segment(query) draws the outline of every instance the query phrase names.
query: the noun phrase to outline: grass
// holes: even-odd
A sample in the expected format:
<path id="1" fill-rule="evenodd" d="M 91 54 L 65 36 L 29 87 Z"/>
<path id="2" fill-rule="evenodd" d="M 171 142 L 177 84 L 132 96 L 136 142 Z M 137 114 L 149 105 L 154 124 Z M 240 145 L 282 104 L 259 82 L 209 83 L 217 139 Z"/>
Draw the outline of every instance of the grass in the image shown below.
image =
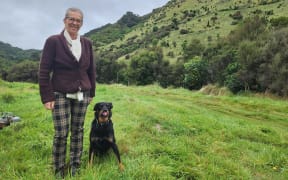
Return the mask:
<path id="1" fill-rule="evenodd" d="M 113 101 L 113 119 L 117 142 L 125 168 L 124 173 L 118 170 L 116 159 L 112 152 L 107 156 L 102 158 L 97 158 L 92 168 L 87 167 L 88 158 L 89 136 L 90 127 L 93 117 L 93 105 L 90 105 L 87 113 L 85 125 L 84 150 L 82 158 L 81 174 L 76 179 L 200 179 L 287 179 L 288 175 L 288 130 L 288 104 L 287 100 L 275 99 L 253 95 L 235 95 L 219 96 L 205 95 L 199 92 L 194 92 L 183 89 L 163 89 L 155 85 L 151 86 L 139 87 L 116 85 L 106 85 L 98 84 L 96 95 L 92 103 L 93 104 L 99 101 Z M 0 179 L 53 179 L 51 164 L 51 159 L 53 132 L 52 120 L 50 112 L 45 110 L 40 101 L 37 85 L 28 83 L 11 83 L 0 81 L 0 112 L 12 112 L 21 117 L 21 122 L 13 124 L 0 131 Z M 7 101 L 7 97 L 12 100 Z"/>

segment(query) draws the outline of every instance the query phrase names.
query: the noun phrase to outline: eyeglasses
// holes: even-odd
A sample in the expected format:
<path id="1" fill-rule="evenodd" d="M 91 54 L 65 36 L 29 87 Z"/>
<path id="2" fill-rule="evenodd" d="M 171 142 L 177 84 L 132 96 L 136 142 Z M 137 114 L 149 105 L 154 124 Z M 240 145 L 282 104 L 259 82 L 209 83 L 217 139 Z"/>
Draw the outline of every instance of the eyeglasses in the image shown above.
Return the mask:
<path id="1" fill-rule="evenodd" d="M 81 22 L 82 24 L 82 20 L 81 19 L 77 19 L 72 17 L 67 17 L 65 18 L 72 22 L 76 22 L 80 24 Z"/>

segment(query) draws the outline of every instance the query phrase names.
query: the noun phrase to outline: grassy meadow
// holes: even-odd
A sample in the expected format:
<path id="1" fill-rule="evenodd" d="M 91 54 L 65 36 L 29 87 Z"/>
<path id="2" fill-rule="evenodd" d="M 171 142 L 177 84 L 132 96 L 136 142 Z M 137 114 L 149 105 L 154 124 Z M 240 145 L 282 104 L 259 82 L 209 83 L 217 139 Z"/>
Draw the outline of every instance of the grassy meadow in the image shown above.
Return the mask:
<path id="1" fill-rule="evenodd" d="M 287 100 L 248 94 L 240 95 L 226 95 L 218 96 L 189 91 L 184 89 L 163 89 L 156 85 L 142 87 L 98 84 L 96 95 L 87 112 L 85 126 L 84 149 L 82 159 L 81 173 L 74 179 L 99 179 L 103 180 L 118 179 L 264 179 L 272 179 L 283 180 L 288 178 L 288 104 Z M 0 81 L 0 112 L 12 112 L 16 115 L 21 117 L 21 122 L 14 123 L 10 126 L 0 130 L 0 179 L 54 179 L 51 164 L 51 159 L 53 132 L 51 113 L 44 109 L 40 101 L 38 85 L 27 83 L 11 83 Z M 95 159 L 93 167 L 87 168 L 88 157 L 89 137 L 90 126 L 93 119 L 93 104 L 99 101 L 108 101 L 113 102 L 113 119 L 117 143 L 120 149 L 122 159 L 125 166 L 124 173 L 118 170 L 116 158 L 112 152 L 107 156 Z"/>

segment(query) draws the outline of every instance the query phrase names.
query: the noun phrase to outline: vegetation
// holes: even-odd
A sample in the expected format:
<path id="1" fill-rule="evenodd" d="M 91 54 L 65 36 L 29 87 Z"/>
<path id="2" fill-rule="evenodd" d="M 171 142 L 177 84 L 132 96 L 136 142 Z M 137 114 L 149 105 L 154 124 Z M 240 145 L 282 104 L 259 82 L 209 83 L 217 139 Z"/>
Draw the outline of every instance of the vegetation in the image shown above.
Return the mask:
<path id="1" fill-rule="evenodd" d="M 40 51 L 31 49 L 29 50 L 23 50 L 19 48 L 15 47 L 12 47 L 11 45 L 4 43 L 0 41 L 0 72 L 1 70 L 0 78 L 11 81 L 18 81 L 37 82 L 37 76 L 38 64 L 40 57 Z"/>
<path id="2" fill-rule="evenodd" d="M 288 1 L 280 0 L 250 0 L 246 1 L 234 0 L 229 1 L 223 0 L 208 1 L 194 0 L 171 0 L 165 5 L 142 17 L 128 12 L 114 24 L 108 24 L 100 28 L 92 30 L 84 35 L 93 40 L 97 76 L 97 95 L 90 106 L 86 117 L 83 158 L 79 179 L 261 179 L 288 179 L 288 154 L 288 123 L 287 119 L 288 73 L 287 53 L 288 39 L 287 15 Z M 39 64 L 40 50 L 22 50 L 0 42 L 0 68 L 2 80 L 0 78 L 0 112 L 12 112 L 21 118 L 21 122 L 14 123 L 0 131 L 0 179 L 54 179 L 51 166 L 51 160 L 53 129 L 51 113 L 43 108 L 40 100 L 37 82 L 37 72 Z M 97 158 L 93 167 L 87 168 L 90 126 L 93 119 L 93 104 L 100 101 L 109 101 L 114 103 L 113 118 L 117 141 L 125 167 L 125 172 L 119 172 L 116 160 L 112 153 L 102 158 Z"/>
<path id="3" fill-rule="evenodd" d="M 221 0 L 213 1 L 187 0 L 171 0 L 165 6 L 153 10 L 153 12 L 141 17 L 131 12 L 127 12 L 115 24 L 108 24 L 100 28 L 92 30 L 84 35 L 93 40 L 95 52 L 95 59 L 97 70 L 97 82 L 109 84 L 118 83 L 129 85 L 147 85 L 157 83 L 163 87 L 182 87 L 192 90 L 196 90 L 208 84 L 212 84 L 229 88 L 235 94 L 243 91 L 266 92 L 284 97 L 288 96 L 288 68 L 286 51 L 288 44 L 287 38 L 288 30 L 287 16 L 284 12 L 288 7 L 288 1 L 280 0 L 255 0 L 243 1 L 237 0 L 225 1 Z M 36 74 L 38 66 L 34 61 L 39 54 L 34 52 L 28 56 L 19 56 L 24 52 L 6 45 L 0 53 L 0 66 L 2 79 L 10 81 L 22 81 L 37 82 Z"/>
<path id="4" fill-rule="evenodd" d="M 221 89 L 223 96 L 208 95 L 198 92 L 181 89 L 163 89 L 156 85 L 142 87 L 138 86 L 106 85 L 98 84 L 96 96 L 92 103 L 93 104 L 99 101 L 109 101 L 114 103 L 113 118 L 117 141 L 125 167 L 124 173 L 118 170 L 117 161 L 112 151 L 109 155 L 102 158 L 97 158 L 92 168 L 87 168 L 88 158 L 89 136 L 90 126 L 93 119 L 93 105 L 89 105 L 85 126 L 83 160 L 80 174 L 76 179 L 227 179 L 287 179 L 288 175 L 287 167 L 288 129 L 287 112 L 288 104 L 286 100 L 274 99 L 260 95 L 225 95 Z M 0 81 L 0 111 L 11 112 L 21 117 L 21 122 L 14 123 L 0 131 L 0 144 L 1 148 L 0 155 L 0 179 L 54 179 L 51 167 L 51 159 L 53 132 L 52 118 L 50 112 L 44 109 L 40 101 L 37 85 L 28 83 L 11 83 Z M 203 92 L 214 94 L 218 88 L 208 90 L 203 90 Z M 7 94 L 14 97 L 12 101 L 5 101 Z"/>
<path id="5" fill-rule="evenodd" d="M 183 1 L 173 0 L 163 7 L 152 12 L 147 20 L 133 27 L 132 31 L 115 41 L 105 45 L 97 47 L 97 60 L 99 65 L 108 61 L 110 66 L 98 66 L 98 76 L 101 83 L 115 83 L 143 85 L 158 83 L 163 87 L 183 87 L 191 90 L 200 89 L 203 85 L 212 84 L 228 87 L 232 92 L 236 93 L 249 90 L 255 92 L 267 92 L 282 96 L 288 96 L 287 83 L 287 75 L 288 69 L 285 55 L 281 49 L 287 49 L 286 35 L 287 29 L 287 19 L 280 10 L 288 6 L 287 1 L 222 1 L 209 3 L 202 1 Z M 157 53 L 162 52 L 161 59 L 165 64 L 158 63 L 158 60 L 151 57 L 151 53 Z M 279 42 L 275 40 L 282 37 L 281 44 L 274 43 L 272 48 L 272 42 Z M 103 38 L 114 37 L 112 33 Z M 105 78 L 105 74 L 109 74 L 109 78 Z M 216 38 L 211 35 L 217 34 Z M 207 24 L 202 23 L 207 20 Z"/>
<path id="6" fill-rule="evenodd" d="M 131 12 L 128 12 L 120 18 L 115 24 L 107 24 L 97 29 L 92 30 L 85 34 L 85 36 L 87 36 L 93 41 L 95 49 L 96 48 L 97 48 L 107 44 L 109 44 L 119 39 L 123 39 L 125 35 L 133 30 L 133 26 L 134 26 L 142 22 L 147 18 L 146 16 L 140 17 Z"/>
<path id="7" fill-rule="evenodd" d="M 163 48 L 155 45 L 133 56 L 127 65 L 122 65 L 123 61 L 113 61 L 113 52 L 99 58 L 97 71 L 102 83 L 116 82 L 115 80 L 117 74 L 117 83 L 128 84 L 143 85 L 152 84 L 157 82 L 164 87 L 172 86 L 177 87 L 184 87 L 191 90 L 195 89 L 199 89 L 204 85 L 212 83 L 228 87 L 231 91 L 235 93 L 248 90 L 256 92 L 267 92 L 287 97 L 288 93 L 287 85 L 288 81 L 288 73 L 287 54 L 285 50 L 288 46 L 287 36 L 288 32 L 288 28 L 267 29 L 267 19 L 257 16 L 253 16 L 246 19 L 233 31 L 228 36 L 215 44 L 207 47 L 198 39 L 194 39 L 190 42 L 185 41 L 182 45 L 183 54 L 182 60 L 172 63 L 164 59 Z M 178 67 L 186 70 L 177 73 L 178 77 L 167 77 Z M 114 66 L 107 67 L 99 65 L 106 59 Z M 109 75 L 109 79 L 105 79 L 105 74 Z M 178 84 L 173 83 L 180 80 Z M 119 79 L 119 73 L 122 78 Z M 157 54 L 155 57 L 153 53 Z"/>

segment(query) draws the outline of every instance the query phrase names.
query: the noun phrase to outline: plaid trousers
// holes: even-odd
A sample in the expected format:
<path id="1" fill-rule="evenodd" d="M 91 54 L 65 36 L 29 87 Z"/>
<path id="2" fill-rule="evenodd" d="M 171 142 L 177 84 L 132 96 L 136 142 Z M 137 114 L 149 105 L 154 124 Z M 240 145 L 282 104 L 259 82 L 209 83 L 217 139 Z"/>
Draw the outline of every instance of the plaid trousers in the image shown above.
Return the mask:
<path id="1" fill-rule="evenodd" d="M 83 101 L 79 101 L 74 99 L 66 98 L 65 94 L 60 93 L 55 91 L 55 103 L 54 108 L 52 112 L 53 117 L 54 129 L 55 132 L 53 142 L 53 150 L 52 154 L 53 164 L 55 170 L 59 170 L 65 166 L 66 157 L 66 153 L 67 139 L 69 132 L 69 127 L 71 122 L 70 148 L 70 164 L 73 165 L 79 166 L 82 154 L 83 146 L 83 131 L 84 121 L 86 113 L 87 107 L 89 104 L 89 93 L 84 93 L 84 97 Z"/>

